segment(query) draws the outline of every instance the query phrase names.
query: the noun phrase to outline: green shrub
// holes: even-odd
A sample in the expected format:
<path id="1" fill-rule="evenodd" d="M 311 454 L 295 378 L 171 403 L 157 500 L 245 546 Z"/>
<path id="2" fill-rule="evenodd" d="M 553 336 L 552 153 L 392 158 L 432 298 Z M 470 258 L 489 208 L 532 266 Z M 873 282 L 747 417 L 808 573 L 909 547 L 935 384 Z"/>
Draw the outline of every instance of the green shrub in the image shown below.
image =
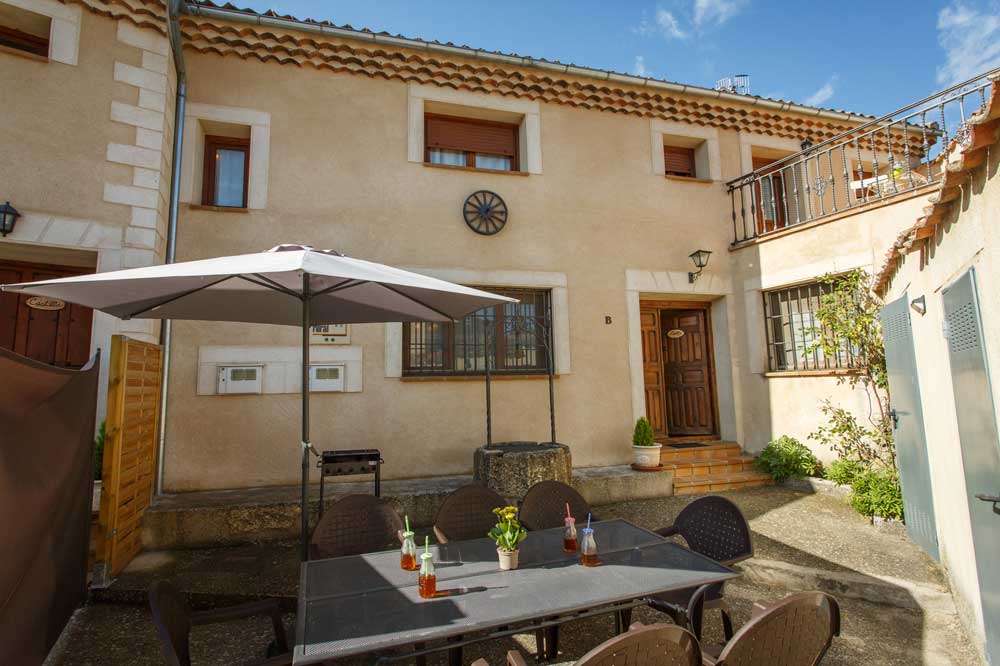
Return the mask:
<path id="1" fill-rule="evenodd" d="M 653 446 L 655 443 L 653 430 L 650 423 L 646 417 L 641 417 L 636 421 L 632 441 L 634 446 Z"/>
<path id="2" fill-rule="evenodd" d="M 824 478 L 840 485 L 851 485 L 857 476 L 863 473 L 865 468 L 862 463 L 854 460 L 843 459 L 839 459 L 824 467 L 823 474 Z"/>
<path id="3" fill-rule="evenodd" d="M 771 474 L 774 479 L 779 482 L 791 477 L 799 478 L 813 475 L 819 470 L 819 463 L 809 448 L 794 438 L 787 436 L 782 436 L 767 445 L 756 460 L 756 467 L 764 472 Z"/>
<path id="4" fill-rule="evenodd" d="M 93 464 L 94 480 L 102 480 L 103 458 L 104 447 L 106 436 L 106 426 L 104 421 L 101 422 L 97 435 L 94 442 L 93 457 Z"/>
<path id="5" fill-rule="evenodd" d="M 865 516 L 879 516 L 892 519 L 903 520 L 903 503 L 901 489 L 898 477 L 895 473 L 885 470 L 864 470 L 853 481 L 850 502 L 854 509 Z"/>

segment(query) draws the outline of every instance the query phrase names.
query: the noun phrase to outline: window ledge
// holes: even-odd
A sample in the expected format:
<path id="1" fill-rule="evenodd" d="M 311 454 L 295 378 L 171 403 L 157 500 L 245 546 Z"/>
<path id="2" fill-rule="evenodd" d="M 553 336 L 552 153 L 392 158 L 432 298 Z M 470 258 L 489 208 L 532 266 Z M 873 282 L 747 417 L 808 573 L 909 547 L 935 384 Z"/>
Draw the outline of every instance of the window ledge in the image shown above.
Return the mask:
<path id="1" fill-rule="evenodd" d="M 249 209 L 242 207 L 234 207 L 218 206 L 195 204 L 188 204 L 189 209 L 227 213 L 240 213 L 245 214 L 249 213 Z"/>
<path id="2" fill-rule="evenodd" d="M 485 375 L 405 375 L 399 378 L 401 382 L 423 382 L 446 381 L 485 381 Z M 502 380 L 500 381 L 517 380 L 544 380 L 548 378 L 548 374 L 499 374 L 497 375 L 491 375 L 491 381 Z M 552 379 L 558 379 L 559 375 L 555 374 Z"/>
<path id="3" fill-rule="evenodd" d="M 860 370 L 848 369 L 822 369 L 820 370 L 806 370 L 784 371 L 769 371 L 764 373 L 764 377 L 771 378 L 809 377 L 824 377 L 843 376 L 860 374 Z"/>
<path id="4" fill-rule="evenodd" d="M 425 167 L 439 169 L 494 174 L 512 176 L 520 176 L 525 177 L 530 175 L 529 172 L 521 171 L 512 171 L 488 169 L 465 166 L 461 166 L 440 164 L 436 164 L 425 162 L 420 163 Z"/>
<path id="5" fill-rule="evenodd" d="M 688 182 L 704 184 L 711 184 L 717 182 L 711 179 L 684 176 L 680 176 L 669 174 L 665 174 L 665 179 L 682 182 Z"/>
<path id="6" fill-rule="evenodd" d="M 47 57 L 3 45 L 0 45 L 0 53 L 8 54 L 43 63 L 49 63 L 50 59 Z"/>

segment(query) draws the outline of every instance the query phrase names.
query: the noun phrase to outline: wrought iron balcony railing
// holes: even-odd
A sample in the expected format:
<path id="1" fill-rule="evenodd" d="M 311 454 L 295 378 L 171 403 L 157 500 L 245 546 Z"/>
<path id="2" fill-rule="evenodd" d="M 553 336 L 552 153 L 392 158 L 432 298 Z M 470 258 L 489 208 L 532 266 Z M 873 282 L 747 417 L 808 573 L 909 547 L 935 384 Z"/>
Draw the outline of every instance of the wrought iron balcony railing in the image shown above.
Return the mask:
<path id="1" fill-rule="evenodd" d="M 970 140 L 966 106 L 985 106 L 989 91 L 1000 72 L 999 68 L 956 85 L 814 145 L 804 142 L 800 151 L 760 166 L 753 171 L 727 183 L 732 205 L 733 245 L 795 226 L 895 197 L 938 181 L 944 168 L 939 158 L 953 140 L 962 146 Z"/>

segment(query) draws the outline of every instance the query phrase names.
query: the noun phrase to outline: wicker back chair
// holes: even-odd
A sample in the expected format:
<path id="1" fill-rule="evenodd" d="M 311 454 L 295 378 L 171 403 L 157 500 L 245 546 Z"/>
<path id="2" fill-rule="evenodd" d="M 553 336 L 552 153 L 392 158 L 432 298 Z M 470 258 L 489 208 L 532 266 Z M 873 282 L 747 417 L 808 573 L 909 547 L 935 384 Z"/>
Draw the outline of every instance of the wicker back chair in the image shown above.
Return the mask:
<path id="1" fill-rule="evenodd" d="M 690 549 L 696 552 L 728 565 L 753 557 L 753 548 L 749 525 L 741 510 L 729 499 L 719 496 L 710 495 L 692 501 L 680 512 L 671 526 L 656 531 L 663 536 L 681 535 Z"/>
<path id="2" fill-rule="evenodd" d="M 701 666 L 702 662 L 701 652 L 697 639 L 688 631 L 675 625 L 656 624 L 645 626 L 640 626 L 606 641 L 584 655 L 576 662 L 574 666 Z M 507 656 L 507 666 L 528 666 L 527 662 L 520 652 L 510 651 Z M 489 666 L 483 658 L 473 663 L 472 666 Z"/>
<path id="3" fill-rule="evenodd" d="M 435 515 L 433 529 L 436 539 L 441 543 L 487 537 L 489 530 L 495 525 L 496 517 L 491 510 L 497 507 L 504 507 L 508 502 L 500 495 L 484 485 L 476 484 L 469 484 L 454 491 L 447 496 Z"/>
<path id="4" fill-rule="evenodd" d="M 310 559 L 319 559 L 361 554 L 383 550 L 398 544 L 398 534 L 403 528 L 403 523 L 389 501 L 370 495 L 354 494 L 345 496 L 334 503 L 323 515 L 313 532 L 310 544 Z"/>
<path id="5" fill-rule="evenodd" d="M 791 595 L 769 607 L 756 606 L 751 620 L 738 631 L 716 657 L 705 655 L 705 664 L 719 666 L 814 666 L 819 663 L 832 643 L 832 638 L 840 633 L 840 613 L 837 601 L 830 595 L 820 592 L 804 592 Z"/>
<path id="6" fill-rule="evenodd" d="M 520 508 L 520 519 L 529 530 L 537 530 L 562 527 L 566 516 L 566 506 L 568 502 L 573 516 L 579 521 L 585 521 L 587 514 L 591 512 L 589 504 L 573 487 L 559 481 L 547 480 L 534 484 L 526 493 Z"/>
<path id="7" fill-rule="evenodd" d="M 189 638 L 192 626 L 242 619 L 265 614 L 271 617 L 275 635 L 273 650 L 282 654 L 253 662 L 246 666 L 291 666 L 293 657 L 289 651 L 279 603 L 273 599 L 263 600 L 224 608 L 192 612 L 183 594 L 166 581 L 157 581 L 150 586 L 148 594 L 154 624 L 168 666 L 191 666 Z"/>

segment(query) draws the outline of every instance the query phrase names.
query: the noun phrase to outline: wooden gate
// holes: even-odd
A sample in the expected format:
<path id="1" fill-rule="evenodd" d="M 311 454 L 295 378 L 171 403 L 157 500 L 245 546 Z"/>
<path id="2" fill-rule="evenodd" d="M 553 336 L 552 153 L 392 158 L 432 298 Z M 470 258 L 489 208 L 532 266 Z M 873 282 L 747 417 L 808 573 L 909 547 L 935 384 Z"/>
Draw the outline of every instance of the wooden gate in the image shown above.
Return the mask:
<path id="1" fill-rule="evenodd" d="M 161 346 L 114 335 L 111 349 L 102 486 L 96 558 L 103 566 L 104 579 L 118 574 L 141 549 L 141 520 L 151 501 L 155 468 L 162 362 Z"/>

